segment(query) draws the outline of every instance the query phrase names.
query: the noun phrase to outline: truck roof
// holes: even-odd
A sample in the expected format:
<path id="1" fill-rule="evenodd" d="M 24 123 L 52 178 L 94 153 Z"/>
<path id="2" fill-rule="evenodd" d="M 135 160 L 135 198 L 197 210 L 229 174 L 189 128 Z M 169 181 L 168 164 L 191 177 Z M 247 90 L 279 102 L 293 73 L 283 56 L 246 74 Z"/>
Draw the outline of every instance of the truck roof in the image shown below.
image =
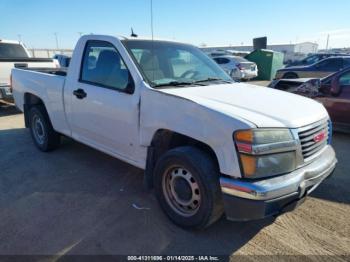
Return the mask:
<path id="1" fill-rule="evenodd" d="M 10 40 L 0 39 L 0 43 L 4 43 L 15 44 L 20 44 L 20 42 L 15 40 Z"/>
<path id="2" fill-rule="evenodd" d="M 152 37 L 130 37 L 122 36 L 118 36 L 116 37 L 120 40 L 133 41 L 162 41 L 178 43 L 184 43 L 186 42 L 179 41 L 172 39 L 162 38 L 154 37 L 152 40 Z"/>

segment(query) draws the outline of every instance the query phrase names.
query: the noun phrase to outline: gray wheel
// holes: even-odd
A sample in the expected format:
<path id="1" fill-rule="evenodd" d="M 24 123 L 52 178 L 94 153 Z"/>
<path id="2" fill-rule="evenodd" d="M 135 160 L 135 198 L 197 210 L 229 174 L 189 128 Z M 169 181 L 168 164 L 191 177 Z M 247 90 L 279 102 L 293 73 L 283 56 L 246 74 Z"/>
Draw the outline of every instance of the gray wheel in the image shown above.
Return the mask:
<path id="1" fill-rule="evenodd" d="M 59 146 L 60 142 L 60 136 L 53 128 L 44 106 L 42 105 L 37 105 L 30 108 L 29 115 L 30 127 L 31 135 L 35 145 L 42 151 L 46 152 L 54 149 Z"/>
<path id="2" fill-rule="evenodd" d="M 213 223 L 223 215 L 223 207 L 221 191 L 219 183 L 219 172 L 218 167 L 211 155 L 197 148 L 188 146 L 184 146 L 169 150 L 158 160 L 155 168 L 154 181 L 155 192 L 158 200 L 163 210 L 173 222 L 180 226 L 188 228 L 204 228 Z"/>
<path id="3" fill-rule="evenodd" d="M 41 118 L 36 114 L 34 114 L 31 123 L 31 127 L 33 131 L 34 138 L 37 144 L 43 145 L 45 142 L 47 134 L 46 133 L 44 125 Z"/>
<path id="4" fill-rule="evenodd" d="M 172 208 L 176 212 L 183 216 L 191 216 L 195 214 L 198 210 L 201 202 L 201 198 L 199 186 L 196 180 L 192 174 L 185 167 L 179 166 L 174 166 L 165 171 L 162 181 L 163 192 L 168 203 Z"/>

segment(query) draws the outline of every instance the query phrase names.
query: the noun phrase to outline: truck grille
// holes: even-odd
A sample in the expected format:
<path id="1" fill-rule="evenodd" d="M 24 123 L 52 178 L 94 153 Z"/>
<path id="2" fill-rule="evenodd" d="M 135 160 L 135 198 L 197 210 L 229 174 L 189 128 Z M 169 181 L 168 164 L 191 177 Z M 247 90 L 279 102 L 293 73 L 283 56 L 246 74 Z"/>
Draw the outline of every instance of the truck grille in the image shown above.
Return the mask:
<path id="1" fill-rule="evenodd" d="M 305 162 L 309 160 L 311 158 L 326 146 L 328 142 L 330 130 L 329 129 L 329 125 L 328 121 L 323 121 L 298 129 L 298 135 L 300 140 L 302 152 L 303 157 Z"/>

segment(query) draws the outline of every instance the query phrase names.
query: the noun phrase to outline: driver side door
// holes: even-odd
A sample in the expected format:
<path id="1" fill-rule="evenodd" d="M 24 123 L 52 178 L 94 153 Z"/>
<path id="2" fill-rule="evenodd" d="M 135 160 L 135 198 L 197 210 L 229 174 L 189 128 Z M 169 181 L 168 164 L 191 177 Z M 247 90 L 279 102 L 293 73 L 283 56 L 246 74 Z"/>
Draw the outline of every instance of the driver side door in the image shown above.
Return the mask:
<path id="1" fill-rule="evenodd" d="M 123 59 L 115 46 L 110 42 L 98 40 L 90 40 L 85 43 L 78 82 L 70 82 L 68 87 L 71 98 L 70 109 L 67 114 L 73 137 L 77 140 L 117 157 L 133 163 L 137 155 L 138 135 L 138 130 L 139 98 L 134 92 L 134 81 Z"/>
<path id="2" fill-rule="evenodd" d="M 338 125 L 350 127 L 350 70 L 338 76 L 336 80 L 335 78 L 334 84 L 339 89 L 339 93 L 335 95 L 330 94 L 325 101 L 327 101 L 325 105 L 328 111 L 333 122 Z"/>

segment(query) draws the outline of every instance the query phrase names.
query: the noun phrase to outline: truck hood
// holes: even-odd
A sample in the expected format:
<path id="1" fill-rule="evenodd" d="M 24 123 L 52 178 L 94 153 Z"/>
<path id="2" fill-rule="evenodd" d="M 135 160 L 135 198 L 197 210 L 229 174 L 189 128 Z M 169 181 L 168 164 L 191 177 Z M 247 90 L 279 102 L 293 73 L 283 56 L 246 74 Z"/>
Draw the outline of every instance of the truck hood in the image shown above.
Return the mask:
<path id="1" fill-rule="evenodd" d="M 225 84 L 202 86 L 180 88 L 160 89 L 159 91 L 186 99 L 190 100 L 203 106 L 230 116 L 237 119 L 241 119 L 249 122 L 259 127 L 282 127 L 295 128 L 307 125 L 328 117 L 328 114 L 322 104 L 311 99 L 286 92 L 264 87 L 240 83 L 235 83 L 231 84 Z"/>

